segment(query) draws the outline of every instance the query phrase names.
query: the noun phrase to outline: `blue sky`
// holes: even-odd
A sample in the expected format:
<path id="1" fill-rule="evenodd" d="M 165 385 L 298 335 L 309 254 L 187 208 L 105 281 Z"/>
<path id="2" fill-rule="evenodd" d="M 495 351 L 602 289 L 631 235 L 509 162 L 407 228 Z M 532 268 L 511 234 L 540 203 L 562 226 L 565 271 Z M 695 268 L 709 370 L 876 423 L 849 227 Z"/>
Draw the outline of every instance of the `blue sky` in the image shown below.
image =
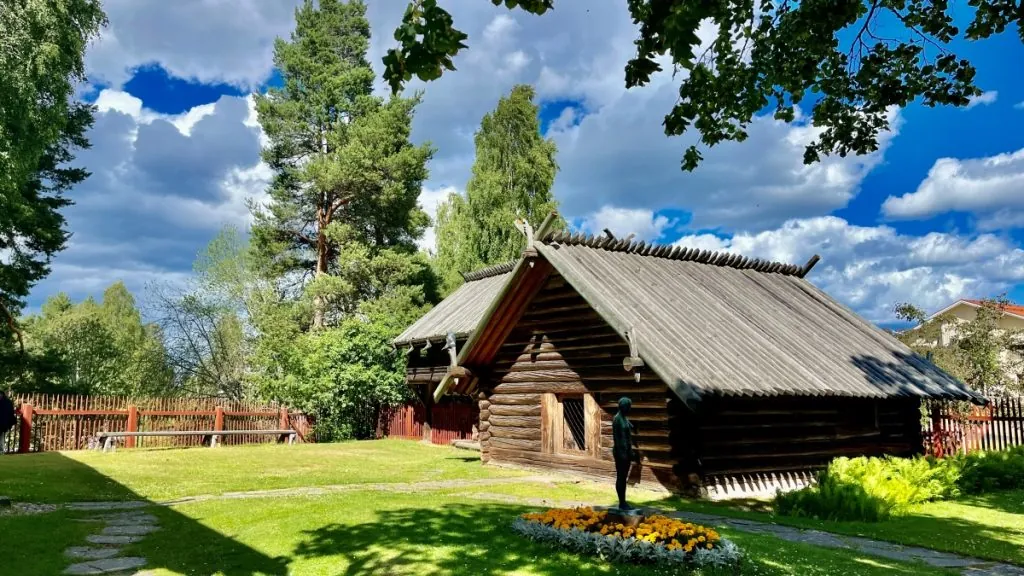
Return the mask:
<path id="1" fill-rule="evenodd" d="M 430 140 L 438 150 L 420 201 L 432 213 L 439 199 L 464 188 L 472 161 L 472 134 L 482 117 L 515 82 L 536 85 L 543 131 L 558 144 L 560 171 L 554 188 L 565 215 L 580 228 L 597 231 L 605 227 L 651 240 L 683 243 L 802 263 L 814 252 L 824 257 L 810 279 L 871 320 L 887 324 L 893 303 L 908 300 L 934 310 L 959 297 L 987 297 L 1003 292 L 1024 302 L 1024 123 L 1024 82 L 1018 70 L 1024 49 L 1014 30 L 987 41 L 956 47 L 979 67 L 978 84 L 987 96 L 968 109 L 909 107 L 892 113 L 893 130 L 882 138 L 882 150 L 865 158 L 833 158 L 806 168 L 799 158 L 813 131 L 805 123 L 789 126 L 764 118 L 755 121 L 747 141 L 706 150 L 704 164 L 693 174 L 680 173 L 677 162 L 692 136 L 668 140 L 661 131 L 661 119 L 674 101 L 677 83 L 667 74 L 657 75 L 647 87 L 625 91 L 621 68 L 631 54 L 635 30 L 622 5 L 566 6 L 538 20 L 492 6 L 448 3 L 459 25 L 469 33 L 471 50 L 457 60 L 458 71 L 430 84 L 412 83 L 425 94 L 414 124 L 414 141 Z M 31 309 L 60 289 L 80 299 L 121 278 L 143 300 L 150 284 L 186 282 L 194 256 L 223 225 L 248 226 L 247 198 L 260 200 L 270 172 L 259 162 L 260 131 L 247 95 L 276 81 L 272 61 L 272 39 L 290 33 L 293 1 L 269 4 L 248 0 L 246 11 L 203 3 L 107 0 L 110 28 L 87 56 L 90 85 L 81 91 L 101 109 L 92 136 L 94 146 L 79 158 L 95 175 L 69 195 L 78 203 L 68 211 L 71 246 L 54 261 L 54 273 L 32 293 Z M 370 57 L 377 68 L 403 10 L 400 3 L 370 3 L 369 14 L 374 34 Z M 430 233 L 421 245 L 432 248 Z"/>

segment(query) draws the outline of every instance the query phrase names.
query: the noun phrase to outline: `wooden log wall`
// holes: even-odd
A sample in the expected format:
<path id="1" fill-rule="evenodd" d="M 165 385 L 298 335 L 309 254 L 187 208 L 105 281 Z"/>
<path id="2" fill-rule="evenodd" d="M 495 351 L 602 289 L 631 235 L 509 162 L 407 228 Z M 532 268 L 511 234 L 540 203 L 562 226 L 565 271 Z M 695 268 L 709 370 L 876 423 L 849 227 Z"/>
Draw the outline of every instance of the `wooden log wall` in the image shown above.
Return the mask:
<path id="1" fill-rule="evenodd" d="M 612 441 L 611 424 L 620 396 L 627 395 L 633 400 L 632 420 L 635 426 L 642 459 L 641 480 L 673 487 L 679 483 L 676 470 L 679 459 L 672 451 L 669 441 L 670 421 L 668 408 L 672 401 L 664 383 L 650 371 L 643 372 L 639 383 L 622 366 L 622 359 L 630 354 L 627 345 L 559 275 L 553 275 L 530 304 L 502 346 L 482 384 L 479 396 L 481 448 L 484 460 L 547 468 L 609 478 L 615 474 L 611 453 Z M 589 421 L 593 435 L 600 438 L 599 446 L 588 447 L 587 453 L 560 453 L 542 445 L 542 404 L 545 394 L 591 395 L 585 404 L 594 408 Z"/>
<path id="2" fill-rule="evenodd" d="M 775 398 L 705 398 L 701 403 L 696 424 L 701 475 L 706 476 L 791 472 L 824 467 L 831 459 L 842 456 L 878 456 L 885 455 L 908 456 L 920 452 L 922 447 L 920 401 L 916 399 L 889 399 L 881 400 L 833 397 L 779 397 Z"/>

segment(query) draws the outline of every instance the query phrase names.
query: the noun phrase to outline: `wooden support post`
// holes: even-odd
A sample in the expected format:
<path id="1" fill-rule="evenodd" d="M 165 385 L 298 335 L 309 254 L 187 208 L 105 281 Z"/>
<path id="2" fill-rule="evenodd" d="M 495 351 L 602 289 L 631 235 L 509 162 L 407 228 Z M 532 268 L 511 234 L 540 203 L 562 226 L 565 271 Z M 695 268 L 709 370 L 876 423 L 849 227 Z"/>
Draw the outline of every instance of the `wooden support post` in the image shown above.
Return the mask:
<path id="1" fill-rule="evenodd" d="M 30 403 L 23 403 L 21 406 L 21 420 L 19 444 L 19 453 L 28 453 L 31 447 L 32 427 L 34 410 Z"/>
<path id="2" fill-rule="evenodd" d="M 224 431 L 224 408 L 218 405 L 215 409 L 215 414 L 214 431 Z M 216 447 L 220 442 L 220 435 L 213 435 L 211 439 L 211 447 Z"/>
<path id="3" fill-rule="evenodd" d="M 942 424 L 943 410 L 938 402 L 932 404 L 931 414 L 932 424 L 932 439 L 931 437 L 933 455 L 940 458 L 945 456 L 945 441 Z"/>
<path id="4" fill-rule="evenodd" d="M 429 383 L 425 388 L 426 392 L 423 399 L 425 408 L 424 413 L 424 419 L 422 431 L 422 441 L 426 443 L 432 443 L 433 439 L 433 425 L 434 391 L 437 384 Z"/>
<path id="5" fill-rule="evenodd" d="M 128 410 L 127 432 L 138 432 L 138 420 L 139 416 L 137 407 L 134 405 L 129 405 Z M 131 436 L 125 438 L 125 448 L 136 448 L 136 438 Z"/>
<path id="6" fill-rule="evenodd" d="M 279 429 L 283 430 L 291 428 L 289 418 L 288 411 L 286 407 L 280 407 Z"/>

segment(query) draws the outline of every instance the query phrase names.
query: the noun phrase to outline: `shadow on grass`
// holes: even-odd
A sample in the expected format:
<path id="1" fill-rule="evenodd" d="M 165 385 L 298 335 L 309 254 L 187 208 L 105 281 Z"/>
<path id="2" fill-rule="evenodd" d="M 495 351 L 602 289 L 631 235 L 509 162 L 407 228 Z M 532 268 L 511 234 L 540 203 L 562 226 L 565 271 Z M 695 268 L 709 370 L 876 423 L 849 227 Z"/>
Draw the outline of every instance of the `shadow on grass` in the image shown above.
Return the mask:
<path id="1" fill-rule="evenodd" d="M 16 502 L 26 502 L 137 501 L 151 505 L 137 510 L 158 516 L 160 530 L 145 537 L 146 549 L 161 549 L 161 542 L 180 543 L 182 533 L 188 535 L 188 547 L 179 554 L 160 554 L 158 558 L 148 556 L 147 569 L 163 569 L 182 574 L 206 574 L 217 573 L 225 576 L 288 575 L 286 559 L 270 557 L 244 545 L 172 509 L 154 504 L 112 479 L 88 466 L 55 452 L 4 457 L 0 463 L 0 491 Z M 105 526 L 100 522 L 83 524 L 90 528 L 84 535 L 82 529 L 56 534 L 49 525 L 51 520 L 65 523 L 97 516 L 126 510 L 60 511 L 38 516 L 16 516 L 6 518 L 12 529 L 20 530 L 20 538 L 8 538 L 8 534 L 0 535 L 0 564 L 11 573 L 26 576 L 34 574 L 54 575 L 53 565 L 71 565 L 74 560 L 62 558 L 64 550 L 71 546 L 88 546 L 84 536 L 100 533 Z M 40 562 L 38 554 L 26 555 L 16 553 L 22 538 L 45 544 L 46 563 Z M 194 553 L 204 547 L 216 548 L 221 557 L 211 564 L 203 555 Z M 130 555 L 133 549 L 127 548 L 122 555 Z"/>
<path id="2" fill-rule="evenodd" d="M 614 574 L 622 576 L 678 574 L 678 570 L 621 564 L 612 566 L 602 560 L 570 553 L 532 542 L 510 530 L 510 521 L 528 508 L 516 505 L 473 503 L 380 511 L 373 522 L 354 524 L 332 524 L 304 533 L 307 539 L 296 547 L 293 556 L 308 559 L 335 556 L 345 557 L 347 567 L 333 572 L 339 576 L 374 576 L 396 574 L 426 576 L 457 574 L 487 576 L 512 573 L 545 576 L 588 576 Z M 741 570 L 741 574 L 806 576 L 848 574 L 869 575 L 916 574 L 926 573 L 913 566 L 843 550 L 831 550 L 803 544 L 785 542 L 770 536 L 733 532 L 730 536 L 748 553 L 748 559 Z M 735 573 L 719 570 L 713 574 Z"/>
<path id="3" fill-rule="evenodd" d="M 1024 515 L 1024 490 L 1010 490 L 975 496 L 965 497 L 958 501 L 953 501 L 973 506 L 987 508 L 1011 514 L 1017 514 Z"/>

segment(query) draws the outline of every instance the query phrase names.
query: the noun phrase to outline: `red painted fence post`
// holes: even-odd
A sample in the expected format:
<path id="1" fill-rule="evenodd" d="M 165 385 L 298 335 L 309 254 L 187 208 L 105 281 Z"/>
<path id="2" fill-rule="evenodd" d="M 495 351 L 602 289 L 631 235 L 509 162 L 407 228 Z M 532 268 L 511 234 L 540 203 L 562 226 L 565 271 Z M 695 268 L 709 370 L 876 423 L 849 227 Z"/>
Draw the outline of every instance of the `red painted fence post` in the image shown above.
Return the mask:
<path id="1" fill-rule="evenodd" d="M 224 410 L 222 406 L 217 406 L 215 409 L 215 414 L 214 431 L 219 432 L 224 430 Z M 211 446 L 219 445 L 223 438 L 219 435 L 215 435 L 211 442 Z"/>
<path id="2" fill-rule="evenodd" d="M 138 432 L 138 420 L 139 416 L 137 407 L 134 405 L 129 405 L 128 408 L 127 432 Z M 125 448 L 136 448 L 136 437 L 130 436 L 125 438 Z"/>
<path id="3" fill-rule="evenodd" d="M 19 453 L 27 453 L 30 451 L 31 443 L 33 416 L 33 407 L 30 402 L 21 404 L 21 421 L 19 443 Z"/>

